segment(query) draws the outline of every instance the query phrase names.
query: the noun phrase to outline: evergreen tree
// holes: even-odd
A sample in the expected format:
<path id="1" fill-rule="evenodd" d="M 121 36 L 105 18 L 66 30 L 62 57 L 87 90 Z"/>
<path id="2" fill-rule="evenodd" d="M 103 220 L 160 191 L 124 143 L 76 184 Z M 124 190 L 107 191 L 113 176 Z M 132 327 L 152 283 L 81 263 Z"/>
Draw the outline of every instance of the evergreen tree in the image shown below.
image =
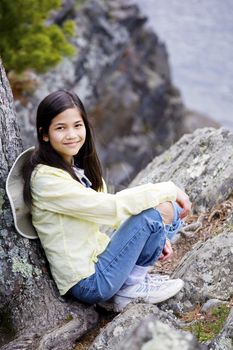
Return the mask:
<path id="1" fill-rule="evenodd" d="M 56 64 L 61 60 L 63 56 L 68 56 L 74 54 L 75 50 L 73 46 L 67 41 L 74 33 L 75 26 L 73 21 L 66 21 L 62 28 L 55 24 L 49 24 L 48 19 L 52 10 L 56 10 L 60 8 L 62 0 L 2 0 L 0 2 L 0 55 L 7 71 L 12 70 L 20 72 L 28 68 L 33 69 L 38 72 L 44 72 L 48 69 Z"/>

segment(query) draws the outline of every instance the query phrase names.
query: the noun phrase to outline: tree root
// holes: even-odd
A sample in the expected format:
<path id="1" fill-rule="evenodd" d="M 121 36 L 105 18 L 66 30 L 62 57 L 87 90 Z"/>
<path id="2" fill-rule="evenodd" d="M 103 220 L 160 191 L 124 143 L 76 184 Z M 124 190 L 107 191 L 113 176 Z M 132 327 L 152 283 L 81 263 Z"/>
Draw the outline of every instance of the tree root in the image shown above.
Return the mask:
<path id="1" fill-rule="evenodd" d="M 87 332 L 87 330 L 84 324 L 79 319 L 75 319 L 70 321 L 66 324 L 60 327 L 58 327 L 52 331 L 44 335 L 40 340 L 38 345 L 37 350 L 49 350 L 53 349 L 60 350 L 64 350 L 71 349 L 75 342 L 82 336 Z"/>
<path id="2" fill-rule="evenodd" d="M 84 335 L 89 329 L 87 325 L 83 320 L 77 318 L 72 320 L 71 320 L 59 327 L 57 327 L 40 337 L 38 334 L 26 334 L 19 337 L 15 339 L 1 348 L 1 350 L 65 350 L 72 349 L 76 341 Z"/>

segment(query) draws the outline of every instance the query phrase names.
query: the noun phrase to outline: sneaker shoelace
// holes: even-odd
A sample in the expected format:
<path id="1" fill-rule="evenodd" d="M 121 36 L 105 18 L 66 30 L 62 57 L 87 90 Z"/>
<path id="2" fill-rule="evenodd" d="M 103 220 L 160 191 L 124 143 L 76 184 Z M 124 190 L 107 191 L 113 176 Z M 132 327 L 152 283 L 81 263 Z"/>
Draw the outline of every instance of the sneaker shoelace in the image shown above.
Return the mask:
<path id="1" fill-rule="evenodd" d="M 148 283 L 159 285 L 160 283 L 160 285 L 164 282 L 169 280 L 171 278 L 167 275 L 163 275 L 153 274 L 146 273 L 148 274 L 145 277 L 145 281 Z"/>
<path id="2" fill-rule="evenodd" d="M 138 293 L 143 292 L 141 293 L 146 293 L 146 297 L 148 297 L 148 295 L 151 291 L 155 291 L 158 290 L 165 281 L 158 281 L 157 283 L 150 278 L 147 277 L 143 282 L 139 284 L 139 286 L 137 290 Z"/>
<path id="3" fill-rule="evenodd" d="M 147 301 L 148 299 L 149 301 L 151 294 L 149 293 L 158 291 L 162 286 L 165 287 L 165 286 L 170 279 L 168 275 L 164 275 L 160 277 L 159 275 L 154 275 L 147 274 L 144 281 L 141 283 L 139 285 L 136 292 L 144 294 L 144 295 L 142 298 Z"/>

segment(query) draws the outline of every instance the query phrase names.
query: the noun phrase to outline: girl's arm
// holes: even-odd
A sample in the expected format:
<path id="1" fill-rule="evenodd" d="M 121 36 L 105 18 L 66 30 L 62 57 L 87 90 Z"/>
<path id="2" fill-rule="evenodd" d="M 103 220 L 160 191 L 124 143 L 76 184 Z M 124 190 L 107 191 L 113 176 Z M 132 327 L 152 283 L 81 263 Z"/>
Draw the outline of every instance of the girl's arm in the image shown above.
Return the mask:
<path id="1" fill-rule="evenodd" d="M 156 184 L 147 184 L 123 190 L 115 194 L 109 194 L 101 192 L 97 192 L 90 188 L 86 188 L 78 182 L 74 180 L 71 176 L 62 170 L 46 166 L 42 166 L 36 173 L 32 180 L 32 187 L 33 205 L 38 207 L 43 210 L 46 210 L 72 216 L 84 220 L 91 221 L 96 223 L 117 226 L 123 221 L 132 215 L 135 215 L 146 209 L 154 207 L 160 203 L 167 201 L 172 201 L 176 200 L 177 194 L 177 187 L 171 182 L 164 182 Z"/>

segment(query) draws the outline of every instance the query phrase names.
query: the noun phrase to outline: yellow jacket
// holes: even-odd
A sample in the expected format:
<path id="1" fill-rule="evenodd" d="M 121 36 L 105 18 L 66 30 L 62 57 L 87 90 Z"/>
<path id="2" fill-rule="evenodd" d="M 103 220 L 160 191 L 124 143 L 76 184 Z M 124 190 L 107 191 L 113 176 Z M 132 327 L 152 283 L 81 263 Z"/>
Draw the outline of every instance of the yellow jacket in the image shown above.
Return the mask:
<path id="1" fill-rule="evenodd" d="M 109 237 L 105 234 L 99 231 L 99 226 L 103 224 L 117 227 L 125 220 L 132 215 L 135 215 L 146 209 L 153 207 L 164 201 L 171 201 L 176 199 L 177 189 L 175 185 L 171 182 L 166 182 L 155 184 L 147 184 L 123 190 L 115 194 L 109 194 L 105 192 L 97 192 L 93 189 L 84 187 L 82 184 L 72 178 L 66 171 L 45 165 L 39 165 L 34 171 L 32 175 L 31 184 L 33 201 L 32 214 L 32 221 L 40 239 L 50 265 L 51 271 L 58 288 L 61 295 L 63 295 L 74 285 L 81 280 L 91 275 L 95 272 L 95 263 L 99 254 L 104 251 L 109 241 Z"/>

